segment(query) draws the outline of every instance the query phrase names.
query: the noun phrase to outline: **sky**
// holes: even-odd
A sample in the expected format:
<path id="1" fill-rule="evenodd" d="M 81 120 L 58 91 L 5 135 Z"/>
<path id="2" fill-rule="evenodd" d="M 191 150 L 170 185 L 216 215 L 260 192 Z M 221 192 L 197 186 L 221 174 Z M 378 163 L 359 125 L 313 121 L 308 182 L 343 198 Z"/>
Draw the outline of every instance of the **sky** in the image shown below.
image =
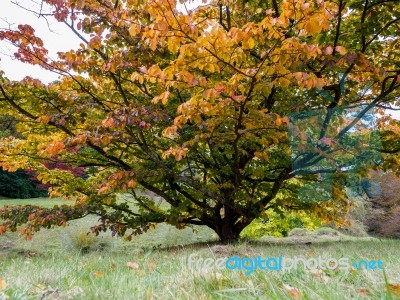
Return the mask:
<path id="1" fill-rule="evenodd" d="M 44 18 L 38 18 L 31 12 L 24 10 L 11 2 L 17 2 L 25 6 L 30 9 L 37 11 L 38 6 L 29 0 L 1 0 L 0 23 L 0 28 L 8 28 L 8 22 L 14 27 L 20 24 L 30 24 L 35 30 L 35 34 L 42 38 L 51 58 L 57 58 L 57 51 L 66 51 L 79 47 L 80 40 L 72 33 L 68 29 L 66 25 L 58 22 L 48 17 L 49 27 Z M 50 82 L 57 79 L 58 75 L 49 71 L 44 70 L 37 66 L 33 66 L 26 63 L 23 63 L 9 57 L 13 53 L 15 52 L 15 48 L 3 41 L 0 44 L 0 69 L 4 71 L 7 78 L 14 80 L 19 80 L 27 76 L 31 76 L 40 79 L 45 82 Z M 48 30 L 50 26 L 51 31 Z"/>
<path id="2" fill-rule="evenodd" d="M 66 25 L 50 18 L 48 18 L 49 25 L 45 19 L 36 17 L 32 12 L 27 11 L 12 2 L 17 3 L 31 10 L 38 11 L 38 4 L 34 4 L 41 1 L 21 0 L 1 0 L 0 23 L 0 28 L 8 28 L 10 22 L 11 26 L 22 24 L 29 24 L 34 28 L 37 35 L 43 39 L 45 46 L 49 51 L 49 56 L 54 59 L 57 58 L 57 52 L 62 51 L 66 51 L 77 48 L 81 42 L 67 27 Z M 26 76 L 31 76 L 39 79 L 47 83 L 58 79 L 58 75 L 49 71 L 44 70 L 39 67 L 20 62 L 10 57 L 15 51 L 12 46 L 3 41 L 0 41 L 0 70 L 5 71 L 5 76 L 10 79 L 15 80 L 20 80 Z M 400 111 L 387 111 L 395 118 L 400 120 Z M 201 3 L 201 0 L 196 0 L 188 6 L 189 9 L 196 7 L 197 3 Z"/>

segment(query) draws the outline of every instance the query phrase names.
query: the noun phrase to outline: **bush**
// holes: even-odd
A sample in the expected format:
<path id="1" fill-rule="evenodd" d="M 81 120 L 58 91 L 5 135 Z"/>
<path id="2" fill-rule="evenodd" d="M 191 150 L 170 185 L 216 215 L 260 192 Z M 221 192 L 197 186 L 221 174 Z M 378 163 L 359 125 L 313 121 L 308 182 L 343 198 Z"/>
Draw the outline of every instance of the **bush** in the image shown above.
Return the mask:
<path id="1" fill-rule="evenodd" d="M 291 230 L 298 227 L 303 227 L 308 229 L 313 230 L 321 226 L 321 221 L 317 218 L 303 211 L 289 212 L 285 212 L 283 217 L 277 213 L 271 210 L 266 212 L 267 217 L 264 219 L 260 218 L 255 220 L 248 226 L 242 231 L 241 237 L 248 238 L 256 239 L 266 235 L 278 237 L 286 237 Z"/>
<path id="2" fill-rule="evenodd" d="M 5 171 L 0 168 L 0 196 L 11 198 L 15 198 L 22 199 L 29 198 L 44 197 L 48 194 L 46 189 L 39 188 L 35 182 L 31 180 L 30 176 L 26 172 L 22 170 L 18 170 L 15 172 L 9 172 Z"/>

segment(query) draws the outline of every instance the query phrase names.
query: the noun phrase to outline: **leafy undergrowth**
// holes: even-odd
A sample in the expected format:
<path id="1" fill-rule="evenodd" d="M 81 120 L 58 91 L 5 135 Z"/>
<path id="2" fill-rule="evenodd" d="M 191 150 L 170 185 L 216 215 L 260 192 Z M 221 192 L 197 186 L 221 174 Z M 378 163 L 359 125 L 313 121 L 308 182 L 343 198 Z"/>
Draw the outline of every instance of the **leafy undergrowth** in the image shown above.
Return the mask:
<path id="1" fill-rule="evenodd" d="M 400 299 L 400 257 L 398 253 L 400 241 L 349 237 L 327 228 L 323 228 L 313 232 L 297 229 L 292 231 L 287 238 L 277 238 L 265 237 L 255 241 L 242 241 L 235 244 L 222 246 L 215 243 L 216 237 L 209 229 L 200 227 L 195 234 L 191 229 L 179 230 L 167 225 L 163 225 L 128 242 L 106 234 L 98 237 L 86 234 L 88 227 L 96 221 L 92 216 L 81 220 L 75 221 L 66 229 L 53 229 L 40 231 L 31 242 L 20 239 L 16 233 L 8 233 L 0 238 L 0 298 L 19 299 L 286 299 Z M 258 270 L 247 276 L 244 271 L 232 270 L 193 271 L 182 261 L 193 253 L 202 258 L 253 257 L 277 257 L 334 258 L 349 257 L 351 261 L 379 259 L 383 261 L 385 270 L 326 270 L 307 271 L 301 268 L 289 272 Z"/>

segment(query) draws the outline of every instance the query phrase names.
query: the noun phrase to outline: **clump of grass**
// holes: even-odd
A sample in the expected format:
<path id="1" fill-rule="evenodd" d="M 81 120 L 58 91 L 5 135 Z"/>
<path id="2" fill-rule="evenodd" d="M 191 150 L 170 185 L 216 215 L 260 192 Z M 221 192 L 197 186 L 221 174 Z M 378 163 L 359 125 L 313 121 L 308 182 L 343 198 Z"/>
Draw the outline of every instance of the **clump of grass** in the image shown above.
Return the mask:
<path id="1" fill-rule="evenodd" d="M 85 254 L 96 251 L 103 251 L 110 250 L 113 248 L 114 242 L 111 237 L 101 236 L 102 235 L 97 236 L 94 234 L 83 229 L 73 230 L 69 230 L 61 239 L 62 247 L 67 251 L 76 251 L 82 254 Z"/>
<path id="2" fill-rule="evenodd" d="M 336 230 L 332 228 L 328 227 L 322 227 L 314 231 L 315 234 L 319 236 L 338 236 L 340 233 Z"/>
<path id="3" fill-rule="evenodd" d="M 311 234 L 310 231 L 305 228 L 295 228 L 291 230 L 288 234 L 289 237 L 304 236 L 309 236 Z"/>

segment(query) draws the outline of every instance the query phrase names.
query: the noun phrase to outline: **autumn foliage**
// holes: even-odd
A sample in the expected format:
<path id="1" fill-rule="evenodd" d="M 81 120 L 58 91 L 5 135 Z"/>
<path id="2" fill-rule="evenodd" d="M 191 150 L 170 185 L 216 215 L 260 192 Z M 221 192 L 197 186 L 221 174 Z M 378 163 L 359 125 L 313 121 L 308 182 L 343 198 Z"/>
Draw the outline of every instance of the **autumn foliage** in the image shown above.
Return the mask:
<path id="1" fill-rule="evenodd" d="M 393 237 L 400 238 L 400 224 L 399 220 L 400 210 L 400 179 L 392 172 L 385 173 L 376 171 L 371 173 L 371 180 L 380 184 L 382 188 L 381 194 L 374 197 L 368 198 L 371 206 L 366 217 L 365 223 L 369 234 L 384 237 Z"/>
<path id="2" fill-rule="evenodd" d="M 77 207 L 42 210 L 33 207 L 5 208 L 0 211 L 0 217 L 4 220 L 2 230 L 15 230 L 22 225 L 22 232 L 28 235 L 42 226 L 63 225 L 70 219 L 92 214 L 99 215 L 100 223 L 91 229 L 95 232 L 109 229 L 119 235 L 140 233 L 157 223 L 166 222 L 181 228 L 188 225 L 207 225 L 224 241 L 237 239 L 241 231 L 257 217 L 266 217 L 267 209 L 279 214 L 292 210 L 303 210 L 328 222 L 343 223 L 342 216 L 352 203 L 346 199 L 341 179 L 346 169 L 337 167 L 333 173 L 332 199 L 328 201 L 299 201 L 298 191 L 306 183 L 319 182 L 321 170 L 308 170 L 307 174 L 293 168 L 288 132 L 289 117 L 292 113 L 317 110 L 324 116 L 313 152 L 301 157 L 303 165 L 310 165 L 341 148 L 341 138 L 354 131 L 362 118 L 374 108 L 383 113 L 383 108 L 398 104 L 400 83 L 399 52 L 400 4 L 396 1 L 316 0 L 226 1 L 205 1 L 191 11 L 172 0 L 44 0 L 52 8 L 53 16 L 68 27 L 82 41 L 80 48 L 60 53 L 57 61 L 48 57 L 46 47 L 30 25 L 22 25 L 0 32 L 0 38 L 16 45 L 15 58 L 59 74 L 61 79 L 48 85 L 28 76 L 19 82 L 9 80 L 3 75 L 0 80 L 0 114 L 11 114 L 18 122 L 18 131 L 22 137 L 5 137 L 0 142 L 0 166 L 8 170 L 33 169 L 44 184 L 51 183 L 51 195 L 74 199 Z M 382 132 L 385 167 L 398 168 L 399 126 L 389 117 L 383 117 L 378 124 Z M 362 109 L 350 123 L 331 123 L 334 108 L 358 106 Z M 87 178 L 76 176 L 68 169 L 48 169 L 42 163 L 56 156 L 72 168 L 84 168 Z M 161 197 L 169 205 L 160 207 L 152 198 L 136 192 L 137 187 L 147 189 Z M 117 199 L 117 193 L 131 193 L 135 205 Z M 308 143 L 306 132 L 300 136 L 300 146 Z M 368 166 L 356 169 L 360 177 L 364 175 Z M 355 157 L 359 153 L 345 150 Z"/>

